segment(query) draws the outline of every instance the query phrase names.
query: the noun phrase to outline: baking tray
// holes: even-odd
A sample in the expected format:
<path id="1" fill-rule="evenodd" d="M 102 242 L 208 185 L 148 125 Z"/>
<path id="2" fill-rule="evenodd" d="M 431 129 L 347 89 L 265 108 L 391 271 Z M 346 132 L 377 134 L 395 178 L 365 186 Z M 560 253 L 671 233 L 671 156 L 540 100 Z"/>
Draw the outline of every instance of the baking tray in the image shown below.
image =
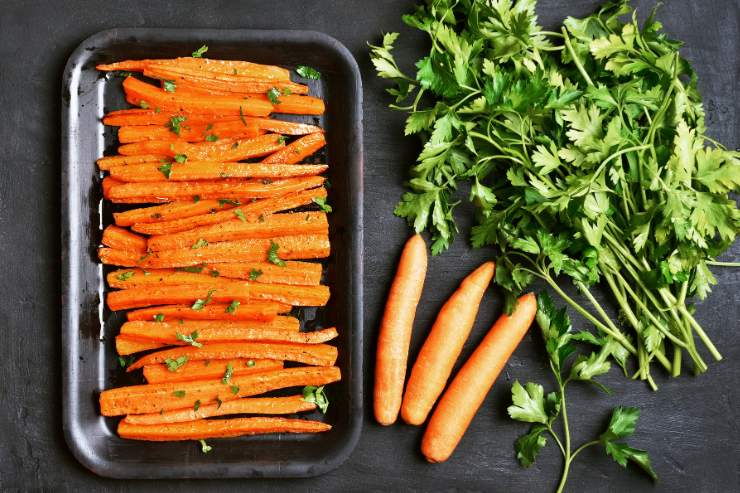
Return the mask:
<path id="1" fill-rule="evenodd" d="M 63 427 L 66 441 L 75 457 L 90 470 L 102 476 L 121 478 L 144 478 L 305 477 L 318 475 L 337 467 L 348 457 L 356 444 L 362 427 L 362 173 L 363 168 L 361 79 L 355 60 L 341 43 L 322 33 L 307 31 L 122 28 L 99 32 L 81 43 L 70 57 L 63 73 L 62 93 L 62 339 Z M 326 388 L 331 404 L 324 420 L 334 425 L 330 432 L 311 435 L 272 434 L 266 436 L 211 440 L 215 450 L 204 456 L 195 442 L 164 443 L 123 440 L 114 433 L 119 418 L 104 418 L 99 415 L 98 398 L 100 390 L 122 385 L 141 383 L 141 376 L 123 375 L 115 353 L 114 339 L 124 318 L 104 307 L 104 267 L 99 263 L 96 252 L 104 227 L 111 222 L 111 205 L 102 203 L 101 176 L 94 163 L 98 157 L 115 152 L 115 130 L 102 126 L 101 118 L 105 111 L 126 107 L 121 86 L 122 78 L 98 73 L 94 65 L 125 59 L 186 57 L 203 44 L 209 45 L 207 57 L 255 61 L 292 68 L 302 64 L 314 67 L 322 73 L 320 81 L 310 81 L 311 93 L 325 99 L 327 112 L 317 120 L 313 117 L 291 118 L 321 124 L 327 131 L 328 144 L 323 157 L 329 164 L 329 200 L 334 209 L 330 216 L 331 256 L 325 262 L 325 277 L 333 292 L 328 306 L 320 309 L 303 309 L 300 315 L 307 326 L 332 325 L 339 327 L 338 349 L 343 380 Z"/>

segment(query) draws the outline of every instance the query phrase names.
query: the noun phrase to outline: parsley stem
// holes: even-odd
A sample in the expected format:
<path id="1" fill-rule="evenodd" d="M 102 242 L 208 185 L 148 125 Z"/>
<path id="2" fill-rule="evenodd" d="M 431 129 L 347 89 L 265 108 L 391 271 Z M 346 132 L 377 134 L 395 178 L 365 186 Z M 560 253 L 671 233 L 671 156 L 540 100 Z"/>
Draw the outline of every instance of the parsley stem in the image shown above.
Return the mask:
<path id="1" fill-rule="evenodd" d="M 708 265 L 724 267 L 740 267 L 740 262 L 725 262 L 719 261 L 705 260 L 705 263 Z"/>
<path id="2" fill-rule="evenodd" d="M 570 41 L 570 38 L 564 26 L 561 30 L 564 38 L 565 45 L 569 52 L 574 63 L 586 82 L 590 86 L 594 86 L 594 85 L 588 74 L 585 70 L 579 58 L 575 52 Z"/>
<path id="3" fill-rule="evenodd" d="M 566 454 L 563 444 L 562 443 L 562 442 L 558 436 L 554 431 L 551 426 L 546 424 L 548 432 L 549 432 L 558 446 L 560 450 L 564 458 Z"/>
<path id="4" fill-rule="evenodd" d="M 574 460 L 577 455 L 578 454 L 585 449 L 590 446 L 599 444 L 602 443 L 598 440 L 593 440 L 583 444 L 576 449 L 571 456 L 571 461 Z"/>

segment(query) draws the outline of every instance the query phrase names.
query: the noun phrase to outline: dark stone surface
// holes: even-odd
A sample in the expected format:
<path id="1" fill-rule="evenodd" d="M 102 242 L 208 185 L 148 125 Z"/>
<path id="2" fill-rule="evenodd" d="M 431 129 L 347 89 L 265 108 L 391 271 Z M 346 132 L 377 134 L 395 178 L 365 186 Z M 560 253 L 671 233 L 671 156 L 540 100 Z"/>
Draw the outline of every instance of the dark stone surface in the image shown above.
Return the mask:
<path id="1" fill-rule="evenodd" d="M 412 2 L 315 1 L 225 2 L 126 1 L 122 2 L 65 1 L 3 1 L 0 11 L 0 250 L 4 255 L 0 293 L 0 376 L 0 491 L 48 490 L 53 491 L 285 491 L 551 491 L 559 475 L 560 459 L 552 445 L 545 449 L 534 467 L 520 470 L 513 457 L 513 439 L 526 428 L 505 418 L 509 384 L 514 379 L 549 382 L 539 341 L 530 334 L 518 349 L 452 459 L 443 465 L 427 466 L 418 452 L 420 430 L 402 425 L 384 429 L 367 419 L 359 446 L 344 467 L 322 477 L 308 480 L 123 482 L 98 478 L 77 464 L 67 449 L 61 433 L 60 319 L 59 130 L 61 72 L 67 57 L 81 40 L 100 30 L 116 26 L 316 29 L 337 37 L 355 54 L 363 72 L 365 89 L 366 199 L 365 205 L 366 395 L 371 396 L 370 369 L 379 314 L 401 244 L 409 229 L 391 214 L 407 169 L 419 147 L 414 139 L 402 137 L 402 117 L 387 110 L 383 83 L 372 75 L 364 42 L 377 41 L 383 31 L 401 31 L 404 38 L 398 59 L 407 67 L 418 55 L 425 41 L 400 23 L 400 15 L 410 10 Z M 603 426 L 613 405 L 638 405 L 643 411 L 633 445 L 648 449 L 661 480 L 655 485 L 635 470 L 624 471 L 598 450 L 587 450 L 571 469 L 570 491 L 724 492 L 740 490 L 738 416 L 740 372 L 740 346 L 736 334 L 740 319 L 740 271 L 715 269 L 719 284 L 709 301 L 698 306 L 698 317 L 724 355 L 724 361 L 712 364 L 709 374 L 670 381 L 657 371 L 658 394 L 613 372 L 604 380 L 615 392 L 606 398 L 590 388 L 576 388 L 568 395 L 575 444 L 589 438 Z M 672 36 L 687 42 L 683 52 L 695 65 L 705 99 L 710 134 L 730 147 L 740 146 L 737 111 L 739 13 L 737 0 L 673 0 L 658 15 Z M 472 251 L 461 238 L 448 253 L 431 260 L 427 285 L 417 319 L 413 356 L 437 309 L 462 276 L 491 255 L 491 251 Z M 540 0 L 539 12 L 543 25 L 552 25 L 567 15 L 585 15 L 599 2 L 592 0 Z M 493 290 L 486 295 L 466 356 L 501 309 L 498 294 Z M 737 244 L 725 259 L 738 261 L 740 250 Z M 639 1 L 645 12 L 653 2 Z"/>

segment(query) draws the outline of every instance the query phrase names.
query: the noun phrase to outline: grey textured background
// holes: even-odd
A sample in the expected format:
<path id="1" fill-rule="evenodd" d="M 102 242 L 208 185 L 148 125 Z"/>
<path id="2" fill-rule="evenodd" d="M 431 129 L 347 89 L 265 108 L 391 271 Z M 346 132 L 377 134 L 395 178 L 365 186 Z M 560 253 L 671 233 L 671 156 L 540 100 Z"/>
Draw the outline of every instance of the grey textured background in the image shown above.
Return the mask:
<path id="1" fill-rule="evenodd" d="M 451 461 L 429 467 L 418 453 L 420 430 L 402 425 L 384 429 L 367 419 L 359 446 L 346 464 L 332 473 L 311 480 L 241 481 L 126 482 L 97 478 L 76 463 L 66 447 L 61 433 L 60 386 L 60 303 L 59 146 L 60 78 L 66 58 L 80 41 L 99 30 L 116 26 L 316 29 L 341 40 L 356 56 L 364 77 L 366 165 L 365 187 L 366 394 L 370 396 L 374 343 L 380 310 L 407 227 L 391 214 L 409 165 L 419 148 L 415 139 L 402 137 L 402 116 L 387 110 L 383 83 L 374 77 L 367 56 L 366 41 L 376 42 L 383 31 L 401 31 L 399 61 L 408 69 L 424 47 L 423 37 L 400 24 L 400 15 L 412 9 L 412 2 L 315 1 L 195 2 L 129 0 L 122 2 L 10 0 L 0 6 L 0 250 L 3 254 L 0 305 L 0 491 L 241 491 L 245 489 L 265 491 L 551 491 L 559 477 L 560 457 L 552 446 L 544 450 L 535 467 L 520 470 L 514 459 L 512 442 L 526 427 L 504 418 L 510 383 L 514 378 L 550 383 L 539 341 L 529 334 L 517 351 Z M 584 451 L 571 470 L 570 491 L 724 492 L 740 490 L 740 451 L 738 427 L 740 345 L 736 332 L 740 324 L 740 271 L 714 269 L 720 284 L 708 302 L 698 306 L 698 317 L 726 358 L 712 365 L 709 374 L 670 381 L 658 372 L 658 394 L 613 372 L 604 380 L 615 392 L 606 398 L 589 388 L 577 388 L 568 395 L 575 444 L 587 439 L 603 427 L 614 405 L 638 405 L 643 412 L 633 444 L 648 449 L 661 480 L 655 485 L 635 470 L 624 471 L 597 450 Z M 736 0 L 671 0 L 658 15 L 671 35 L 686 42 L 683 54 L 694 63 L 705 99 L 710 134 L 730 147 L 738 147 L 739 5 Z M 449 252 L 430 261 L 427 285 L 417 319 L 412 356 L 443 300 L 466 273 L 492 254 L 488 251 L 472 251 L 461 237 Z M 565 15 L 584 15 L 598 4 L 597 0 L 540 0 L 538 11 L 545 27 L 560 22 Z M 467 355 L 500 310 L 499 298 L 493 289 L 485 297 L 476 327 L 463 355 Z M 740 259 L 740 248 L 736 243 L 725 259 Z M 638 1 L 644 12 L 652 6 L 652 1 Z"/>

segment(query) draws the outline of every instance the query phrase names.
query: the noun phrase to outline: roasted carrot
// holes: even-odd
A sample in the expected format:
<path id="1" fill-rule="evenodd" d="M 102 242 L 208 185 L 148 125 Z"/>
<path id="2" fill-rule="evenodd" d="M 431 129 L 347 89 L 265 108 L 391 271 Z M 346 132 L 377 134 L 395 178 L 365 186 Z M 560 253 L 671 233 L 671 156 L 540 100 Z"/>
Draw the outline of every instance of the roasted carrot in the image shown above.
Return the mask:
<path id="1" fill-rule="evenodd" d="M 197 196 L 197 200 L 192 199 L 188 200 L 159 205 L 133 209 L 118 213 L 113 213 L 115 223 L 120 226 L 128 226 L 151 223 L 167 223 L 189 217 L 204 215 L 213 215 L 218 211 L 226 211 L 235 207 L 237 201 L 227 201 L 211 199 L 201 199 Z M 139 231 L 145 234 L 150 234 L 142 231 Z"/>
<path id="2" fill-rule="evenodd" d="M 496 322 L 454 378 L 433 413 L 422 440 L 422 452 L 429 462 L 441 462 L 446 460 L 453 452 L 507 361 L 526 333 L 536 315 L 537 305 L 534 295 L 530 293 L 519 298 L 516 306 L 511 315 L 503 314 Z"/>
<path id="3" fill-rule="evenodd" d="M 150 237 L 147 244 L 149 250 L 154 251 L 188 248 L 201 239 L 211 243 L 252 238 L 268 238 L 289 235 L 328 235 L 328 222 L 326 213 L 320 212 L 298 212 L 294 213 L 274 214 L 263 217 L 261 221 L 257 219 L 250 221 L 244 216 L 213 225 L 198 227 L 185 232 Z"/>
<path id="4" fill-rule="evenodd" d="M 328 235 L 304 235 L 302 236 L 286 236 L 268 239 L 248 239 L 208 244 L 198 241 L 189 248 L 159 252 L 151 252 L 140 256 L 133 252 L 107 248 L 102 248 L 98 250 L 99 257 L 104 264 L 116 265 L 124 267 L 159 268 L 184 267 L 223 262 L 263 262 L 269 259 L 269 252 L 274 249 L 279 258 L 285 260 L 326 258 L 330 252 Z"/>
<path id="5" fill-rule="evenodd" d="M 243 320 L 209 319 L 204 320 L 192 319 L 168 319 L 164 316 L 159 322 L 151 318 L 145 321 L 136 320 L 124 322 L 120 330 L 120 334 L 135 339 L 143 340 L 148 339 L 156 339 L 155 335 L 173 333 L 178 332 L 185 335 L 194 332 L 201 333 L 205 331 L 219 328 L 236 329 L 267 329 L 291 332 L 298 332 L 301 324 L 297 318 L 290 316 L 277 316 L 265 321 L 255 320 Z M 168 343 L 170 338 L 166 338 L 159 342 Z M 200 311 L 200 309 L 190 309 L 193 311 Z"/>
<path id="6" fill-rule="evenodd" d="M 147 239 L 126 229 L 113 225 L 109 225 L 104 229 L 102 239 L 102 244 L 108 247 L 135 252 L 141 254 L 147 252 Z"/>
<path id="7" fill-rule="evenodd" d="M 224 402 L 283 388 L 308 385 L 323 385 L 340 379 L 339 368 L 327 365 L 323 367 L 301 367 L 281 369 L 231 377 L 228 383 L 223 383 L 221 379 L 213 379 L 183 382 L 171 382 L 123 387 L 103 391 L 100 395 L 101 414 L 108 416 L 149 413 L 191 407 L 199 400 L 202 405 L 220 400 Z M 154 354 L 168 353 L 174 350 L 166 350 Z"/>
<path id="8" fill-rule="evenodd" d="M 212 321 L 197 330 L 197 342 L 202 343 L 243 342 L 257 341 L 264 342 L 283 342 L 307 344 L 317 344 L 327 342 L 338 336 L 336 329 L 332 328 L 306 332 L 302 332 L 268 326 L 275 323 L 277 318 L 270 322 L 250 321 L 252 322 Z M 121 329 L 121 334 L 145 341 L 152 341 L 172 345 L 187 345 L 179 338 L 190 333 L 184 324 L 180 327 L 177 323 L 135 321 L 124 323 Z M 193 321 L 189 321 L 188 326 L 192 326 Z"/>
<path id="9" fill-rule="evenodd" d="M 182 57 L 173 59 L 159 59 L 127 60 L 110 64 L 100 64 L 96 66 L 96 70 L 107 71 L 125 71 L 142 72 L 147 66 L 158 65 L 191 68 L 207 72 L 231 74 L 236 70 L 236 74 L 256 78 L 290 80 L 290 72 L 286 69 L 271 65 L 258 64 L 253 62 L 199 58 Z"/>
<path id="10" fill-rule="evenodd" d="M 328 286 L 297 286 L 240 282 L 235 281 L 232 285 L 201 284 L 195 285 L 161 286 L 127 289 L 109 292 L 107 296 L 107 304 L 112 311 L 165 304 L 192 304 L 197 300 L 208 300 L 210 293 L 210 301 L 217 302 L 230 303 L 235 300 L 241 303 L 248 303 L 254 300 L 269 300 L 299 306 L 324 306 L 328 301 L 330 293 Z"/>
<path id="11" fill-rule="evenodd" d="M 153 425 L 145 425 L 131 424 L 122 419 L 118 426 L 118 433 L 121 438 L 150 441 L 173 441 L 194 440 L 224 437 L 233 437 L 274 433 L 317 433 L 329 431 L 332 427 L 328 424 L 318 421 L 277 417 L 249 417 L 213 420 L 201 420 L 185 422 Z"/>
<path id="12" fill-rule="evenodd" d="M 105 199 L 110 199 L 110 192 L 113 187 L 121 185 L 124 183 L 109 177 L 111 176 L 106 176 L 101 183 L 102 192 Z"/>
<path id="13" fill-rule="evenodd" d="M 239 115 L 220 115 L 191 113 L 186 115 L 181 115 L 175 112 L 152 109 L 130 108 L 108 112 L 103 118 L 103 123 L 108 126 L 131 127 L 145 126 L 155 128 L 164 128 L 167 132 L 172 133 L 167 127 L 171 122 L 173 117 L 186 116 L 187 120 L 187 126 L 205 126 L 219 122 L 239 122 Z M 265 120 L 268 118 L 256 118 L 259 120 Z M 188 130 L 183 127 L 182 130 Z"/>
<path id="14" fill-rule="evenodd" d="M 283 362 L 274 360 L 238 358 L 227 360 L 204 360 L 187 362 L 174 371 L 170 370 L 166 364 L 149 365 L 143 367 L 143 374 L 148 383 L 175 382 L 201 380 L 212 378 L 222 378 L 230 364 L 232 375 L 235 376 L 283 368 Z"/>
<path id="15" fill-rule="evenodd" d="M 263 163 L 283 163 L 290 164 L 299 163 L 309 156 L 313 154 L 326 145 L 326 141 L 323 133 L 313 133 L 300 138 L 294 141 L 287 146 L 262 160 Z"/>
<path id="16" fill-rule="evenodd" d="M 163 110 L 175 112 L 221 115 L 230 115 L 267 116 L 273 111 L 273 106 L 269 101 L 255 98 L 246 100 L 239 97 L 217 96 L 193 96 L 175 92 L 171 93 L 131 77 L 127 77 L 122 84 L 126 95 L 126 100 L 133 104 L 139 105 L 143 102 L 149 106 Z"/>
<path id="17" fill-rule="evenodd" d="M 375 373 L 374 402 L 375 419 L 381 424 L 386 426 L 392 424 L 396 421 L 401 405 L 403 394 L 403 388 L 407 367 L 408 352 L 416 309 L 422 293 L 427 267 L 427 258 L 426 245 L 422 236 L 417 233 L 408 240 L 403 250 L 395 277 L 391 286 L 381 324 L 378 339 Z"/>
<path id="18" fill-rule="evenodd" d="M 209 304 L 198 310 L 194 310 L 188 305 L 167 305 L 144 308 L 127 312 L 127 320 L 132 321 L 154 321 L 156 316 L 168 321 L 175 320 L 255 320 L 268 321 L 274 319 L 277 315 L 289 312 L 292 306 L 283 303 L 264 301 L 252 301 L 248 303 L 240 304 L 236 310 L 226 311 L 230 304 L 220 303 Z"/>
<path id="19" fill-rule="evenodd" d="M 238 214 L 235 210 L 220 211 L 213 207 L 200 213 L 164 221 L 146 220 L 138 221 L 131 227 L 134 231 L 151 235 L 162 235 L 187 231 L 199 226 L 205 226 L 231 220 Z M 312 204 L 316 199 L 324 199 L 327 195 L 325 187 L 318 187 L 286 194 L 275 197 L 247 203 L 239 206 L 240 213 L 250 220 L 259 219 L 260 215 L 264 216 L 268 214 Z M 124 224 L 119 223 L 116 217 L 118 225 L 128 225 L 128 221 Z M 144 213 L 147 209 L 135 209 Z M 224 204 L 223 200 L 215 203 Z M 228 210 L 232 207 L 223 207 Z M 145 219 L 148 215 L 142 214 Z M 233 206 L 231 202 L 227 205 Z"/>
<path id="20" fill-rule="evenodd" d="M 308 86 L 292 82 L 288 80 L 262 79 L 230 74 L 207 72 L 185 67 L 177 67 L 156 64 L 146 67 L 143 72 L 144 76 L 156 79 L 170 81 L 178 85 L 184 81 L 205 88 L 210 88 L 225 91 L 231 93 L 263 93 L 275 88 L 282 94 L 308 94 Z"/>
<path id="21" fill-rule="evenodd" d="M 173 181 L 211 180 L 230 178 L 249 178 L 276 179 L 319 175 L 329 168 L 325 165 L 273 164 L 195 161 L 179 164 L 173 163 L 168 170 L 168 180 Z M 110 176 L 120 181 L 127 182 L 159 182 L 163 180 L 162 163 L 150 163 L 115 167 L 110 169 Z"/>
<path id="22" fill-rule="evenodd" d="M 165 344 L 149 341 L 144 341 L 119 335 L 115 339 L 116 350 L 117 354 L 122 356 L 129 355 L 139 352 L 165 347 Z"/>
<path id="23" fill-rule="evenodd" d="M 133 415 L 128 415 L 123 419 L 127 424 L 136 425 L 153 425 L 188 422 L 211 417 L 239 414 L 265 414 L 269 415 L 292 414 L 316 410 L 316 404 L 307 402 L 302 395 L 294 395 L 285 397 L 267 397 L 243 398 L 225 402 L 220 405 L 216 403 L 199 406 L 197 411 L 193 409 L 183 409 L 157 413 Z"/>
<path id="24" fill-rule="evenodd" d="M 163 155 L 145 155 L 123 156 L 119 155 L 102 157 L 96 161 L 99 169 L 104 171 L 114 167 L 127 166 L 125 165 L 148 163 L 161 163 L 167 156 Z"/>
<path id="25" fill-rule="evenodd" d="M 239 121 L 222 123 L 220 130 L 216 130 L 214 124 L 200 124 L 196 125 L 189 122 L 187 126 L 181 127 L 177 135 L 171 129 L 163 125 L 141 125 L 123 126 L 118 129 L 118 139 L 121 144 L 132 143 L 152 140 L 157 141 L 168 141 L 203 142 L 216 137 L 220 139 L 249 139 L 267 133 L 256 126 L 246 126 Z M 227 123 L 229 127 L 224 128 Z"/>
<path id="26" fill-rule="evenodd" d="M 237 161 L 254 158 L 273 153 L 285 147 L 282 136 L 278 134 L 272 133 L 244 139 L 219 139 L 214 142 L 205 142 L 191 143 L 183 141 L 160 141 L 150 140 L 121 145 L 118 149 L 120 155 L 164 154 L 168 156 L 184 155 L 191 161 Z"/>
<path id="27" fill-rule="evenodd" d="M 443 390 L 472 327 L 476 317 L 482 297 L 494 274 L 494 262 L 486 262 L 465 278 L 457 289 L 442 307 L 432 328 L 417 357 L 408 381 L 401 409 L 402 417 L 407 424 L 418 425 L 425 421 L 433 405 Z"/>

